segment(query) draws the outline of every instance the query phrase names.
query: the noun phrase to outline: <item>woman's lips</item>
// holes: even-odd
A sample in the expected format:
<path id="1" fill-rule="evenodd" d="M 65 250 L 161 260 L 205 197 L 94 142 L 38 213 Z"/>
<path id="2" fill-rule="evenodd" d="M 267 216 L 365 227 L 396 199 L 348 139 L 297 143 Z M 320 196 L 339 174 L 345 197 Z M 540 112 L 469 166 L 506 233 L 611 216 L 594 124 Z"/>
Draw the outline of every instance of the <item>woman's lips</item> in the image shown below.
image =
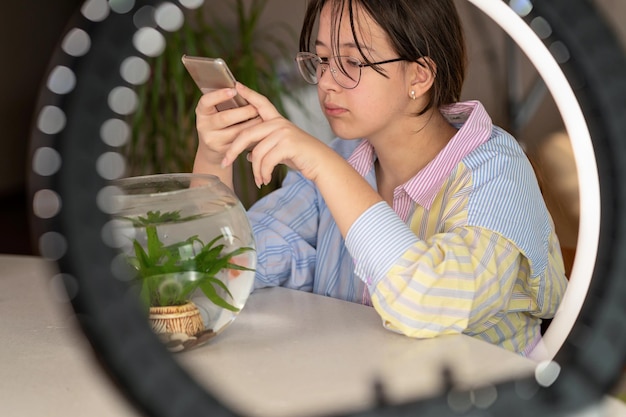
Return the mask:
<path id="1" fill-rule="evenodd" d="M 347 112 L 347 110 L 341 107 L 330 104 L 325 104 L 324 109 L 325 113 L 329 116 L 338 116 Z"/>

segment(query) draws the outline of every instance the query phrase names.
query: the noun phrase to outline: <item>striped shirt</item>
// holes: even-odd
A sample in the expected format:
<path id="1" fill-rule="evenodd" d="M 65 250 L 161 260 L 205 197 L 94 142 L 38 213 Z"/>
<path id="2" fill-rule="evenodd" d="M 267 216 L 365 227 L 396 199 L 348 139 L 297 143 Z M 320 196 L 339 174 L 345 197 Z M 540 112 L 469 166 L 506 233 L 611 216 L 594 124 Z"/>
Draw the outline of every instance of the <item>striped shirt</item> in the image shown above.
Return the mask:
<path id="1" fill-rule="evenodd" d="M 284 286 L 374 306 L 386 328 L 416 338 L 429 338 L 444 334 L 465 333 L 524 355 L 539 341 L 541 318 L 553 318 L 567 285 L 558 239 L 531 166 L 522 149 L 513 137 L 494 125 L 480 102 L 464 102 L 440 109 L 444 115 L 459 130 L 442 151 L 414 177 L 394 190 L 393 208 L 384 202 L 372 206 L 357 219 L 343 239 L 321 195 L 313 183 L 296 172 L 289 172 L 281 188 L 257 202 L 248 212 L 256 239 L 258 260 L 255 287 Z M 331 145 L 376 189 L 374 149 L 366 140 L 350 141 L 336 139 Z"/>

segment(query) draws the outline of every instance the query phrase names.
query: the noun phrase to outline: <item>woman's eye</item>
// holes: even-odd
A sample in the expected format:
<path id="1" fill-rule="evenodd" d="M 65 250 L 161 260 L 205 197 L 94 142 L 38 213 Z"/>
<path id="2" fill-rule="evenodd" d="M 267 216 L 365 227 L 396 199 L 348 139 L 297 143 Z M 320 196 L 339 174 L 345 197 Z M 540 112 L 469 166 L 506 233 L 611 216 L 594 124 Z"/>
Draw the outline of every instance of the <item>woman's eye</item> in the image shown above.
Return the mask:
<path id="1" fill-rule="evenodd" d="M 344 60 L 345 64 L 345 65 L 353 67 L 360 67 L 360 61 L 359 61 L 355 59 L 349 59 L 351 58 Z"/>

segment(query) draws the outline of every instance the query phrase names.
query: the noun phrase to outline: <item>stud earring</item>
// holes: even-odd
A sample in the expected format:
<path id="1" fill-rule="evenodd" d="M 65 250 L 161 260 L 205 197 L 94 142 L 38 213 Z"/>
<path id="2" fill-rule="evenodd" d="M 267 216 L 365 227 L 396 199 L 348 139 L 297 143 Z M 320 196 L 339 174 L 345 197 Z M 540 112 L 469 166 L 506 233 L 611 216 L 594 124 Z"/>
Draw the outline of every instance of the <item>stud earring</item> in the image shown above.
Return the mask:
<path id="1" fill-rule="evenodd" d="M 416 100 L 416 94 L 414 90 L 411 90 L 410 94 L 410 98 L 413 100 Z"/>

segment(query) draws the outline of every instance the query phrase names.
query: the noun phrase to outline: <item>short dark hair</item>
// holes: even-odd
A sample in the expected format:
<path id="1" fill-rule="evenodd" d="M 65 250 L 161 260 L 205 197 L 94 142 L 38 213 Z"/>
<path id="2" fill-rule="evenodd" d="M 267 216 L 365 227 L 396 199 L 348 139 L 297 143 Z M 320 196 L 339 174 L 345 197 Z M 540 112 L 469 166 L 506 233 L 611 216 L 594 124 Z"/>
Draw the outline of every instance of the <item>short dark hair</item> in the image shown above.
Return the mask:
<path id="1" fill-rule="evenodd" d="M 313 51 L 314 43 L 313 34 L 322 9 L 327 3 L 332 3 L 332 26 L 336 29 L 333 35 L 333 49 L 338 50 L 338 32 L 345 9 L 357 44 L 360 51 L 355 25 L 356 8 L 360 6 L 386 33 L 391 44 L 398 56 L 408 61 L 417 62 L 420 58 L 427 57 L 434 63 L 435 81 L 431 90 L 428 104 L 420 113 L 421 115 L 433 107 L 437 108 L 459 101 L 465 76 L 467 61 L 465 41 L 460 18 L 452 0 L 309 0 L 300 36 L 300 51 Z M 366 63 L 372 62 L 361 50 L 361 56 Z M 378 72 L 385 75 L 382 67 L 372 66 Z"/>

